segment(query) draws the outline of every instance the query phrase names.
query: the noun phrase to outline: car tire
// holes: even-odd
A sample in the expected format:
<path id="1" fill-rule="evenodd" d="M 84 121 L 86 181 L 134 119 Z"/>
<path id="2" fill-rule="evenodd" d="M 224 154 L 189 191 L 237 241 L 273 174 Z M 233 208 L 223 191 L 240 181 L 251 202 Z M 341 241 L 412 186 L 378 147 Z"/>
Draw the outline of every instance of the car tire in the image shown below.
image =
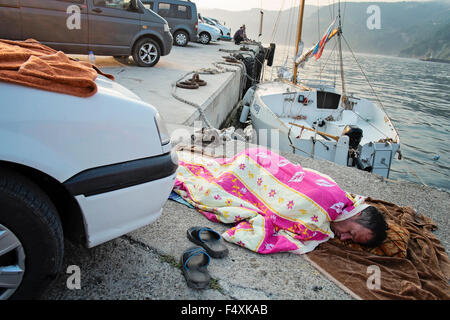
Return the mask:
<path id="1" fill-rule="evenodd" d="M 41 189 L 21 175 L 5 169 L 0 169 L 0 296 L 0 300 L 7 299 L 32 299 L 37 298 L 56 276 L 62 265 L 64 250 L 63 232 L 61 222 L 55 207 L 49 198 Z"/>
<path id="2" fill-rule="evenodd" d="M 175 32 L 173 37 L 174 39 L 174 43 L 175 45 L 183 47 L 186 46 L 189 41 L 189 35 L 184 31 L 180 30 Z"/>
<path id="3" fill-rule="evenodd" d="M 200 43 L 204 44 L 204 45 L 208 44 L 211 40 L 211 36 L 206 32 L 203 32 L 199 34 L 199 39 Z"/>
<path id="4" fill-rule="evenodd" d="M 160 46 L 153 39 L 147 38 L 143 38 L 136 42 L 133 48 L 133 59 L 137 65 L 144 67 L 153 67 L 159 61 L 161 54 Z"/>

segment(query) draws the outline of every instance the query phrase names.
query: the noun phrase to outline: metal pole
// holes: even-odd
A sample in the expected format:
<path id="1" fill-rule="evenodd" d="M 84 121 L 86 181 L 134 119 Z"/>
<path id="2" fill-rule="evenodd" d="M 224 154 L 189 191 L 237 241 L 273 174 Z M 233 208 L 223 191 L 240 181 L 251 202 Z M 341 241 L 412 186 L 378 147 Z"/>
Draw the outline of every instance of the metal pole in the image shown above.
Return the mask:
<path id="1" fill-rule="evenodd" d="M 345 98 L 346 94 L 344 77 L 343 61 L 341 44 L 341 40 L 342 28 L 341 23 L 340 6 L 340 2 L 339 0 L 338 15 L 338 19 L 339 23 L 338 27 L 338 31 L 337 36 L 338 34 L 338 49 L 340 64 L 341 83 L 342 87 L 342 93 Z"/>
<path id="2" fill-rule="evenodd" d="M 261 37 L 262 36 L 263 22 L 264 13 L 261 9 L 260 12 L 260 20 L 259 33 L 258 37 Z"/>

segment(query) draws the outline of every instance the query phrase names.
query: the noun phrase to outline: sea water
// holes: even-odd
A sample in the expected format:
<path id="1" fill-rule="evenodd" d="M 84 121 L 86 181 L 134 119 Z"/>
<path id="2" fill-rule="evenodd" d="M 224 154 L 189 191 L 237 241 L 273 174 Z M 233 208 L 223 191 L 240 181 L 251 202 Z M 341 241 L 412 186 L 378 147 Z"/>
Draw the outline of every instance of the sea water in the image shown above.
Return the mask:
<path id="1" fill-rule="evenodd" d="M 440 188 L 450 190 L 450 64 L 421 61 L 417 59 L 413 59 L 358 53 L 354 53 L 357 63 L 350 52 L 343 52 L 344 76 L 347 94 L 352 94 L 358 97 L 363 97 L 383 106 L 399 134 L 403 160 L 394 159 L 389 179 L 402 179 Z M 319 60 L 311 58 L 304 68 L 299 69 L 300 78 L 329 80 L 335 83 L 336 88 L 340 93 L 341 87 L 339 64 L 337 57 L 336 50 L 325 50 Z M 293 55 L 292 48 L 279 46 L 276 51 L 274 65 L 264 71 L 264 78 L 267 79 L 276 74 L 276 67 L 285 64 L 292 71 Z M 366 76 L 360 71 L 361 66 Z M 366 80 L 367 76 L 371 87 Z"/>

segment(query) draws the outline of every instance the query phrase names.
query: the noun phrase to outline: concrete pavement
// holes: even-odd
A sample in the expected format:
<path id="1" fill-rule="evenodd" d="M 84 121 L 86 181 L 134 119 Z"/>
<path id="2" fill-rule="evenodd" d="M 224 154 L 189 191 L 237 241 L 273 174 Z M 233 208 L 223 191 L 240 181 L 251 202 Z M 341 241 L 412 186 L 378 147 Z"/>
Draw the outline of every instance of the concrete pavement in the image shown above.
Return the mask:
<path id="1" fill-rule="evenodd" d="M 164 207 L 162 216 L 154 223 L 90 250 L 74 246 L 68 242 L 63 271 L 44 297 L 46 299 L 139 299 L 198 300 L 223 299 L 262 300 L 353 299 L 322 275 L 301 256 L 288 253 L 280 253 L 269 255 L 260 255 L 229 243 L 224 243 L 229 249 L 229 255 L 223 259 L 212 259 L 211 264 L 208 268 L 213 278 L 210 289 L 201 291 L 188 288 L 182 275 L 179 263 L 179 257 L 185 249 L 193 245 L 186 237 L 186 230 L 193 226 L 208 226 L 221 233 L 226 230 L 228 226 L 211 222 L 194 210 L 169 200 Z M 391 183 L 383 180 L 378 176 L 354 169 L 344 167 L 322 160 L 313 160 L 290 154 L 283 154 L 288 160 L 330 175 L 345 190 L 393 202 L 402 205 L 412 205 L 417 211 L 431 217 L 440 227 L 435 233 L 448 252 L 449 245 L 447 209 L 450 204 L 450 197 L 448 192 L 407 182 Z M 79 265 L 82 277 L 80 290 L 68 290 L 66 284 L 69 275 L 64 272 L 69 265 Z M 239 142 L 232 142 L 233 146 L 226 147 L 231 153 L 243 150 L 246 146 Z"/>
<path id="2" fill-rule="evenodd" d="M 174 47 L 168 56 L 163 56 L 155 67 L 149 68 L 137 67 L 130 56 L 129 63 L 124 64 L 117 61 L 112 57 L 96 56 L 96 64 L 105 72 L 115 76 L 115 80 L 135 93 L 146 102 L 154 106 L 161 114 L 163 118 L 168 124 L 179 125 L 192 125 L 194 121 L 201 118 L 197 107 L 201 107 L 211 121 L 213 126 L 219 127 L 228 114 L 238 101 L 240 79 L 242 74 L 240 66 L 227 64 L 221 56 L 228 56 L 226 52 L 219 52 L 219 49 L 238 49 L 239 47 L 230 42 L 219 41 L 205 45 L 190 42 L 186 47 Z M 200 78 L 206 81 L 208 85 L 193 90 L 172 87 L 177 80 L 192 78 L 192 73 L 183 78 L 186 74 L 196 71 L 204 72 L 217 71 L 231 71 L 227 72 L 210 74 L 200 74 Z M 87 62 L 88 56 L 74 56 Z"/>

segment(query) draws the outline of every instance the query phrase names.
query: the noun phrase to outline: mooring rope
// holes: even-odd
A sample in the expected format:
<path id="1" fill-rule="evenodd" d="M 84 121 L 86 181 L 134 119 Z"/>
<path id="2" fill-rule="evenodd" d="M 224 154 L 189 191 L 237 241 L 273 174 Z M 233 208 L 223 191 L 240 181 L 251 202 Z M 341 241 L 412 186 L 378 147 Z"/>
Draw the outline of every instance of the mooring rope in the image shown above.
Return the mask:
<path id="1" fill-rule="evenodd" d="M 193 71 L 192 71 L 187 73 L 177 80 L 171 84 L 172 88 L 172 92 L 171 93 L 173 97 L 182 102 L 192 106 L 196 108 L 199 112 L 205 123 L 209 128 L 213 128 L 209 120 L 204 113 L 200 105 L 191 101 L 189 101 L 181 97 L 176 94 L 176 90 L 177 88 L 176 83 L 188 76 L 197 72 Z"/>
<path id="2" fill-rule="evenodd" d="M 235 67 L 239 67 L 242 72 L 240 89 L 239 96 L 239 100 L 243 99 L 242 98 L 243 84 L 243 80 L 247 75 L 245 66 L 242 62 L 238 60 L 238 62 L 234 63 L 223 62 L 221 61 L 212 64 L 217 68 L 203 68 L 195 71 L 191 71 L 185 74 L 181 77 L 171 84 L 172 88 L 171 95 L 176 99 L 184 103 L 194 107 L 198 110 L 201 117 L 205 123 L 208 128 L 214 128 L 205 114 L 201 106 L 197 103 L 188 100 L 183 98 L 176 93 L 177 89 L 176 84 L 185 78 L 193 74 L 207 74 L 211 75 L 229 72 L 236 72 L 236 69 L 226 68 L 219 65 L 229 65 Z"/>
<path id="3" fill-rule="evenodd" d="M 383 104 L 375 91 L 367 76 L 359 62 L 356 57 L 353 51 L 347 41 L 345 37 L 342 34 L 342 37 L 344 40 L 352 55 L 361 71 L 370 87 L 377 100 L 381 107 L 384 113 L 387 115 L 387 113 L 385 109 Z M 397 129 L 393 126 L 392 126 L 394 129 L 397 135 L 398 137 L 399 135 Z M 379 131 L 381 132 L 379 129 L 372 125 L 375 128 Z M 386 137 L 388 137 L 387 135 L 383 133 Z M 366 121 L 366 122 L 370 124 L 370 123 Z"/>

